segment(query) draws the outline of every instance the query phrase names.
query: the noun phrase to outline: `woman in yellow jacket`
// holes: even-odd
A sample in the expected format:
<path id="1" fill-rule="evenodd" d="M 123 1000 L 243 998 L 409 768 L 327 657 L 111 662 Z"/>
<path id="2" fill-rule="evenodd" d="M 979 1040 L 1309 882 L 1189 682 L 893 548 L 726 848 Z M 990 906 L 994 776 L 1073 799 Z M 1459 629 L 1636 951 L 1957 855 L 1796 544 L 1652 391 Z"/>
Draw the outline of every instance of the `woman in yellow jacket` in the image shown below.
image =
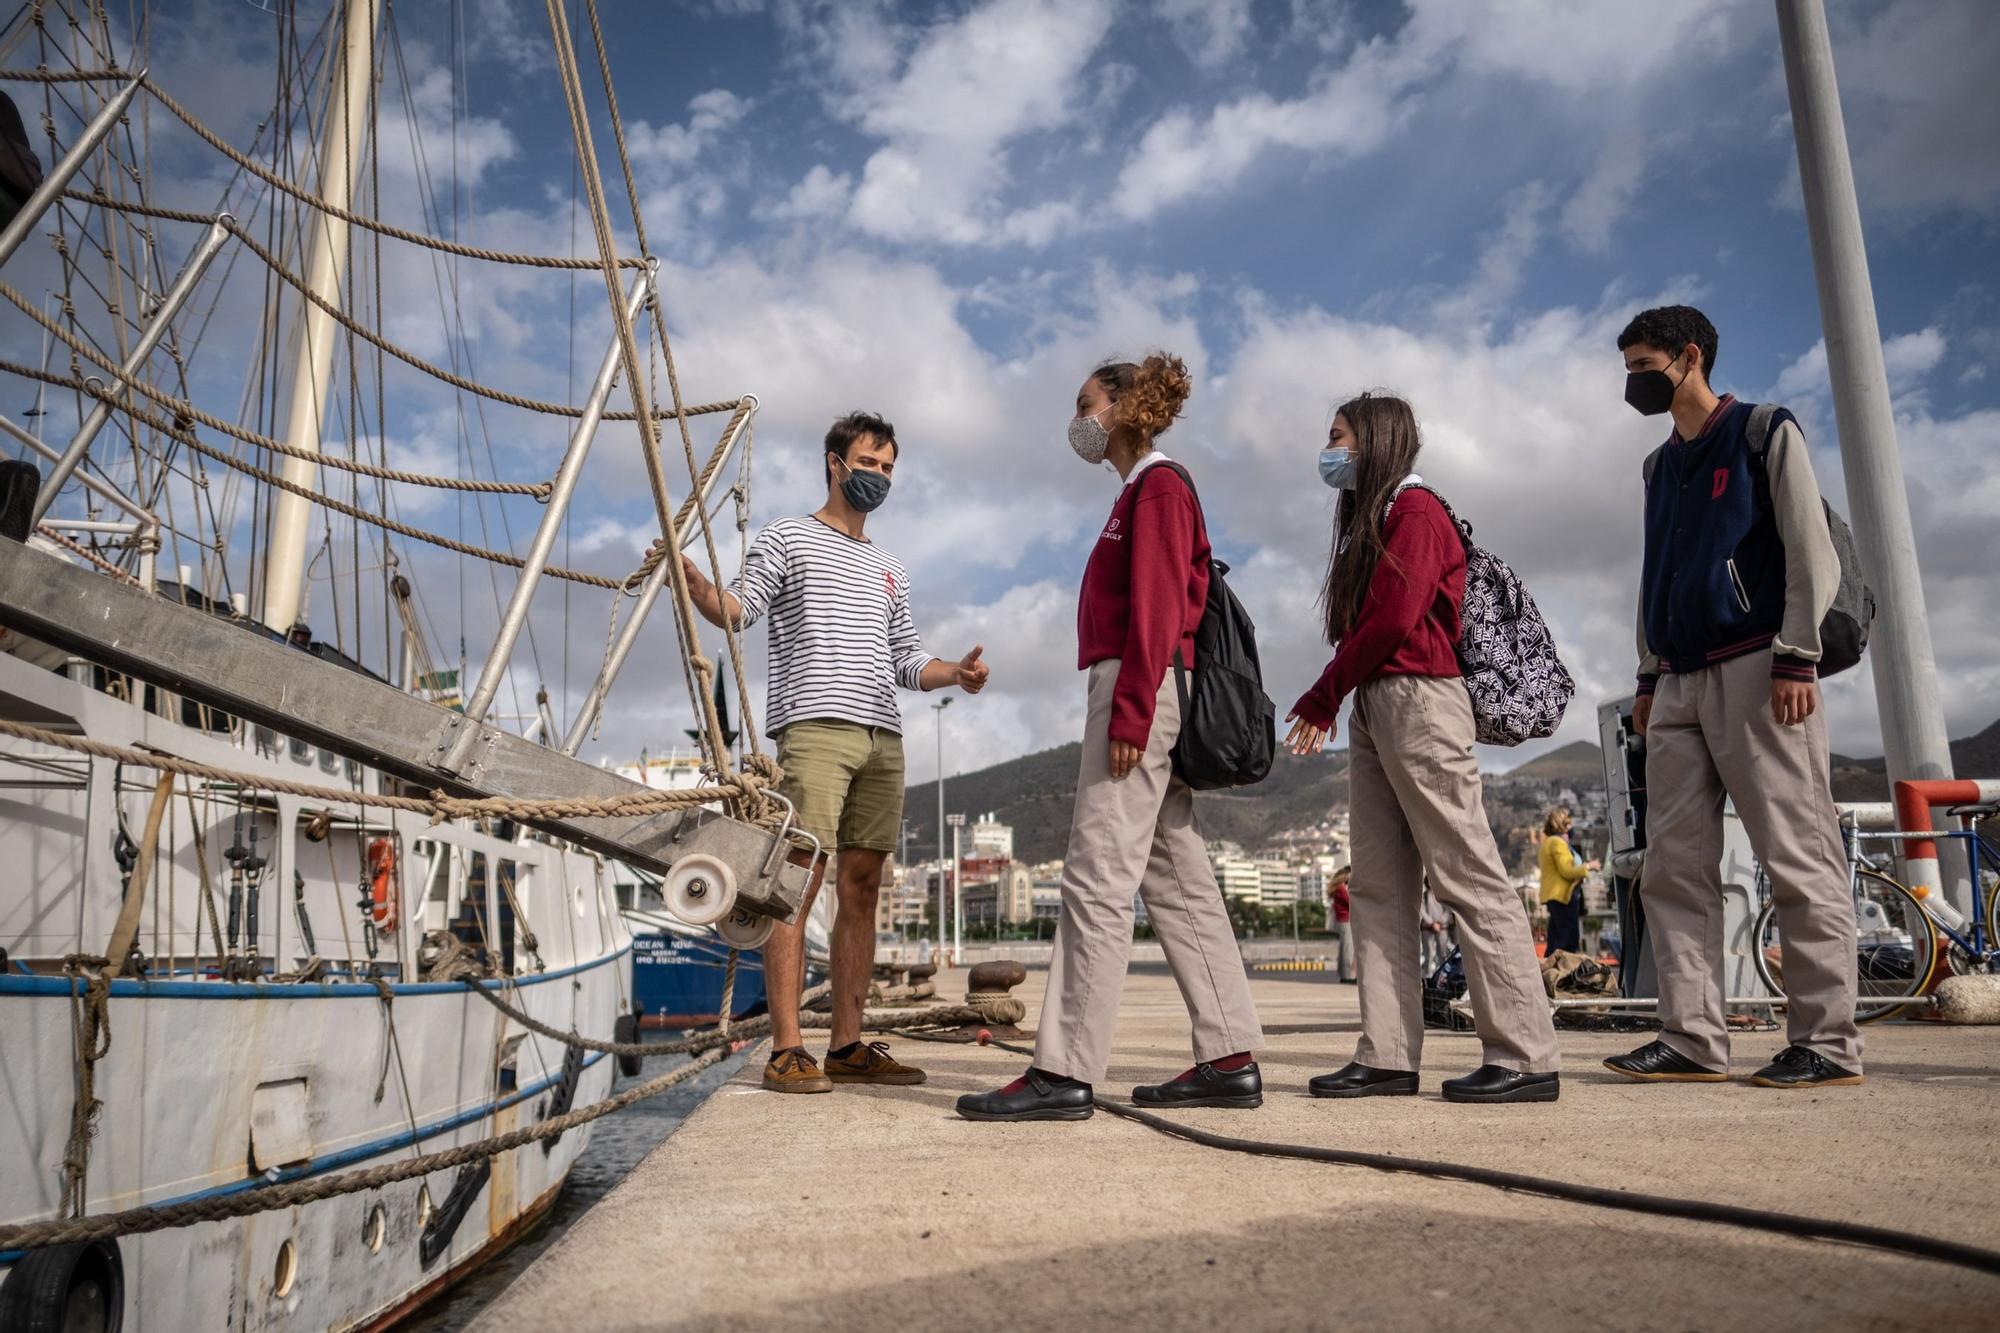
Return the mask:
<path id="1" fill-rule="evenodd" d="M 1581 881 L 1598 866 L 1598 862 L 1583 863 L 1576 858 L 1567 839 L 1572 820 L 1567 808 L 1557 807 L 1546 818 L 1539 854 L 1540 885 L 1539 900 L 1547 909 L 1546 951 L 1551 954 L 1559 950 L 1580 952 Z"/>

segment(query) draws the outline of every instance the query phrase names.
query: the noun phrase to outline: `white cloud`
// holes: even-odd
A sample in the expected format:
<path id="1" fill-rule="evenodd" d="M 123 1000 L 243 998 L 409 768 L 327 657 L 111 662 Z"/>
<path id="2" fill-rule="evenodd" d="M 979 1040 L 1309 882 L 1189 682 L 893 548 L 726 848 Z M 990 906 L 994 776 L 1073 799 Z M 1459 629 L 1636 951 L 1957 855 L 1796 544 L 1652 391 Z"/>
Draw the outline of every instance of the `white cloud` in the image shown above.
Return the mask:
<path id="1" fill-rule="evenodd" d="M 1543 220 L 1549 204 L 1549 191 L 1539 182 L 1531 182 L 1513 193 L 1507 201 L 1504 222 L 1483 247 L 1477 268 L 1469 283 L 1437 304 L 1434 317 L 1442 327 L 1488 320 L 1505 307 L 1519 291 L 1527 264 L 1540 242 L 1544 228 Z"/>
<path id="2" fill-rule="evenodd" d="M 784 199 L 762 210 L 762 216 L 775 221 L 817 221 L 837 217 L 844 213 L 853 189 L 853 179 L 847 172 L 835 173 L 822 164 L 815 164 L 800 181 L 795 184 Z"/>
<path id="3" fill-rule="evenodd" d="M 1858 188 L 1869 210 L 1905 218 L 1935 209 L 1956 208 L 1989 215 L 2000 209 L 2000 138 L 1994 134 L 1993 78 L 2000 65 L 2000 27 L 1987 0 L 1897 0 L 1876 12 L 1850 34 L 1836 29 L 1835 40 L 1846 127 L 1852 143 Z"/>
<path id="4" fill-rule="evenodd" d="M 1024 135 L 1061 126 L 1084 91 L 1080 77 L 1110 23 L 1110 5 L 1102 0 L 991 0 L 927 31 L 895 78 L 847 103 L 861 129 L 886 142 L 868 158 L 852 197 L 848 219 L 857 228 L 880 239 L 970 245 L 997 239 L 1035 243 L 1051 237 L 1064 218 L 1045 204 L 1028 221 L 1010 226 L 999 203 L 1010 178 L 1009 147 Z"/>
<path id="5" fill-rule="evenodd" d="M 1883 344 L 1883 359 L 1892 395 L 1900 396 L 1913 392 L 1941 361 L 1947 348 L 1946 336 L 1934 326 L 1891 338 Z M 1773 388 L 1774 397 L 1782 401 L 1803 398 L 1824 398 L 1829 395 L 1829 366 L 1825 343 L 1823 338 L 1781 372 Z"/>
<path id="6" fill-rule="evenodd" d="M 662 171 L 685 169 L 718 141 L 725 131 L 738 124 L 751 109 L 751 103 L 729 90 L 719 88 L 702 92 L 689 100 L 687 123 L 655 126 L 641 119 L 628 123 L 626 130 L 627 144 L 636 168 L 649 167 Z"/>
<path id="7" fill-rule="evenodd" d="M 1122 167 L 1111 200 L 1114 211 L 1129 221 L 1145 221 L 1165 208 L 1191 198 L 1225 191 L 1268 150 L 1280 148 L 1313 153 L 1358 157 L 1380 146 L 1411 110 L 1405 93 L 1429 63 L 1397 44 L 1375 39 L 1356 49 L 1344 64 L 1329 74 L 1316 76 L 1307 94 L 1282 100 L 1259 91 L 1216 107 L 1203 118 L 1183 109 L 1171 110 L 1152 123 Z"/>
<path id="8" fill-rule="evenodd" d="M 1615 132 L 1606 138 L 1593 171 L 1565 204 L 1560 218 L 1564 234 L 1577 248 L 1598 255 L 1608 250 L 1612 229 L 1627 211 L 1642 182 L 1644 171 L 1643 143 L 1639 135 L 1629 132 Z"/>
<path id="9" fill-rule="evenodd" d="M 1218 69 L 1238 57 L 1254 30 L 1254 20 L 1250 0 L 1156 0 L 1158 13 L 1167 23 L 1176 42 L 1196 65 L 1205 69 Z"/>

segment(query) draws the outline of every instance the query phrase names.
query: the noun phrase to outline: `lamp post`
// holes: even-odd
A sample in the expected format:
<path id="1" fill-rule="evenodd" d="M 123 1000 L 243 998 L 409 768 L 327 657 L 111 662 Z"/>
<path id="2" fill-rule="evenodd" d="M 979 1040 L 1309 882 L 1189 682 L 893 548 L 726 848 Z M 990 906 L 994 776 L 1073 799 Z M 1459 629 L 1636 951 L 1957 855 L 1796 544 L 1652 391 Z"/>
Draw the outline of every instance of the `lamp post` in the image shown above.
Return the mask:
<path id="1" fill-rule="evenodd" d="M 953 699 L 948 696 L 931 705 L 937 720 L 937 773 L 936 777 L 938 821 L 937 825 L 939 878 L 938 889 L 937 948 L 942 955 L 944 944 L 945 899 L 944 894 L 945 831 L 944 798 L 944 772 L 942 738 L 942 715 Z"/>
<path id="2" fill-rule="evenodd" d="M 953 937 L 953 961 L 956 966 L 962 961 L 963 933 L 964 919 L 962 893 L 961 833 L 965 818 L 964 813 L 954 812 L 946 817 L 952 831 L 952 861 L 951 865 Z"/>

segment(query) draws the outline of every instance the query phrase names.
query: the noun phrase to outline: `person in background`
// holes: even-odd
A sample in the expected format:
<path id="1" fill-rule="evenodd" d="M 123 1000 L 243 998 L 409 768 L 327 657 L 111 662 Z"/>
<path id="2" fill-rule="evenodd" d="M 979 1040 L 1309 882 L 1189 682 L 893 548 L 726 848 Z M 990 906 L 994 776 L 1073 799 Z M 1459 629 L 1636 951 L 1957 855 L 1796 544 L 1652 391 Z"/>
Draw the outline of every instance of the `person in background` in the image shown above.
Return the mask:
<path id="1" fill-rule="evenodd" d="M 1031 1068 L 999 1090 L 960 1097 L 958 1114 L 974 1120 L 1083 1120 L 1093 1112 L 1093 1087 L 1106 1073 L 1133 933 L 1135 891 L 1141 896 L 1191 1016 L 1194 1066 L 1170 1082 L 1134 1088 L 1133 1100 L 1147 1107 L 1257 1107 L 1263 1084 L 1253 1053 L 1264 1043 L 1240 950 L 1194 814 L 1193 792 L 1174 774 L 1171 753 L 1182 724 L 1174 661 L 1194 670 L 1193 635 L 1207 603 L 1210 545 L 1198 499 L 1182 471 L 1154 446 L 1178 416 L 1192 385 L 1180 358 L 1155 353 L 1143 362 L 1102 364 L 1081 384 L 1068 432 L 1069 446 L 1086 464 L 1112 463 L 1122 484 L 1087 563 L 1078 602 L 1079 669 L 1087 671 L 1087 710 L 1070 836 L 1063 870 L 1061 910 Z"/>
<path id="2" fill-rule="evenodd" d="M 1356 980 L 1355 962 L 1356 956 L 1351 917 L 1350 867 L 1343 867 L 1336 873 L 1328 895 L 1327 918 L 1329 929 L 1337 936 L 1337 981 L 1352 985 Z"/>
<path id="3" fill-rule="evenodd" d="M 1757 1086 L 1790 1089 L 1860 1084 L 1862 1044 L 1856 1021 L 1857 920 L 1831 786 L 1827 726 L 1817 683 L 1822 621 L 1837 597 L 1841 572 L 1804 436 L 1789 411 L 1774 411 L 1761 456 L 1750 447 L 1751 405 L 1711 390 L 1719 337 L 1710 320 L 1692 306 L 1668 306 L 1640 312 L 1616 338 L 1626 372 L 1625 401 L 1644 416 L 1670 415 L 1674 429 L 1644 465 L 1643 555 L 1639 602 L 1639 669 L 1632 727 L 1647 739 L 1648 849 L 1641 895 L 1658 972 L 1660 1039 L 1604 1063 L 1616 1073 L 1649 1083 L 1726 1081 L 1730 1051 L 1721 980 L 1724 949 L 1721 850 L 1725 801 L 1731 802 L 1767 875 L 1785 955 L 1787 1047 L 1750 1079 Z"/>
<path id="4" fill-rule="evenodd" d="M 1582 881 L 1599 866 L 1596 861 L 1582 862 L 1574 854 L 1567 837 L 1573 819 L 1565 807 L 1555 807 L 1546 817 L 1538 858 L 1540 879 L 1539 900 L 1547 911 L 1546 950 L 1550 954 L 1558 950 L 1581 952 Z"/>
<path id="5" fill-rule="evenodd" d="M 1451 950 L 1449 932 L 1452 918 L 1449 910 L 1426 882 L 1420 912 L 1420 926 L 1422 934 L 1422 969 L 1425 975 L 1433 973 L 1443 965 Z"/>
<path id="6" fill-rule="evenodd" d="M 1446 1100 L 1488 1103 L 1543 1102 L 1559 1098 L 1559 1052 L 1526 918 L 1504 868 L 1484 809 L 1471 704 L 1457 659 L 1467 564 L 1461 533 L 1439 500 L 1412 473 L 1421 445 L 1415 414 L 1402 399 L 1365 393 L 1339 408 L 1318 462 L 1321 478 L 1340 493 L 1328 573 L 1322 594 L 1323 631 L 1336 653 L 1320 678 L 1293 706 L 1289 745 L 1295 754 L 1316 754 L 1335 733 L 1342 703 L 1352 696 L 1349 771 L 1362 1035 L 1351 1063 L 1308 1084 L 1315 1097 L 1416 1095 L 1424 1028 L 1418 940 L 1425 875 L 1455 914 L 1483 1062 L 1474 1073 L 1442 1084 Z"/>
<path id="7" fill-rule="evenodd" d="M 990 673 L 978 645 L 956 662 L 925 653 L 910 618 L 908 577 L 900 561 L 865 536 L 866 517 L 887 498 L 900 449 L 890 422 L 857 411 L 835 421 L 824 440 L 825 503 L 813 514 L 780 519 L 759 532 L 731 589 L 720 589 L 685 555 L 682 563 L 695 607 L 712 624 L 746 629 L 769 612 L 769 684 L 766 723 L 784 773 L 779 790 L 795 807 L 801 824 L 838 857 L 836 910 L 831 943 L 832 1020 L 824 1072 L 803 1045 L 798 1012 L 804 977 L 804 928 L 826 867 L 818 869 L 792 924 L 779 924 L 763 950 L 773 1043 L 762 1080 L 766 1090 L 787 1093 L 827 1093 L 835 1083 L 922 1084 L 926 1074 L 891 1057 L 886 1043 L 861 1043 L 861 1015 L 873 970 L 876 913 L 885 857 L 898 846 L 905 786 L 898 688 L 931 691 L 956 685 L 970 695 L 982 690 Z"/>

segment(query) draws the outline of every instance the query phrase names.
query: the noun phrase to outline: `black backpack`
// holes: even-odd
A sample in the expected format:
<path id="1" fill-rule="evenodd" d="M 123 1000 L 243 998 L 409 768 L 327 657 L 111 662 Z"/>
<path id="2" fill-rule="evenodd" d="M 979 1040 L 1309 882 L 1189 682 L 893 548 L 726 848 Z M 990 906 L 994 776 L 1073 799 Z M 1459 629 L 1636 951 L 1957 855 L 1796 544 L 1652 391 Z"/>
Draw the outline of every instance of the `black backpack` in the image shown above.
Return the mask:
<path id="1" fill-rule="evenodd" d="M 1212 790 L 1260 783 L 1269 773 L 1277 751 L 1275 706 L 1263 690 L 1254 624 L 1225 581 L 1228 566 L 1210 555 L 1206 604 L 1194 636 L 1197 671 L 1191 690 L 1178 645 L 1173 656 L 1182 725 L 1171 756 L 1175 774 L 1193 790 Z M 1186 483 L 1201 514 L 1200 498 L 1186 469 L 1168 459 L 1161 461 Z"/>
<path id="2" fill-rule="evenodd" d="M 1866 649 L 1876 608 L 1875 598 L 1864 578 L 1851 529 L 1843 517 L 1822 497 L 1822 504 L 1839 566 L 1839 584 L 1833 604 L 1822 619 L 1820 630 L 1822 654 L 1817 666 L 1821 680 L 1857 666 Z M 1746 427 L 1746 442 L 1760 510 L 1771 511 L 1767 459 L 1771 423 L 1778 406 L 1766 403 L 1753 406 Z M 1647 458 L 1643 471 L 1649 485 L 1661 451 L 1657 450 Z"/>

